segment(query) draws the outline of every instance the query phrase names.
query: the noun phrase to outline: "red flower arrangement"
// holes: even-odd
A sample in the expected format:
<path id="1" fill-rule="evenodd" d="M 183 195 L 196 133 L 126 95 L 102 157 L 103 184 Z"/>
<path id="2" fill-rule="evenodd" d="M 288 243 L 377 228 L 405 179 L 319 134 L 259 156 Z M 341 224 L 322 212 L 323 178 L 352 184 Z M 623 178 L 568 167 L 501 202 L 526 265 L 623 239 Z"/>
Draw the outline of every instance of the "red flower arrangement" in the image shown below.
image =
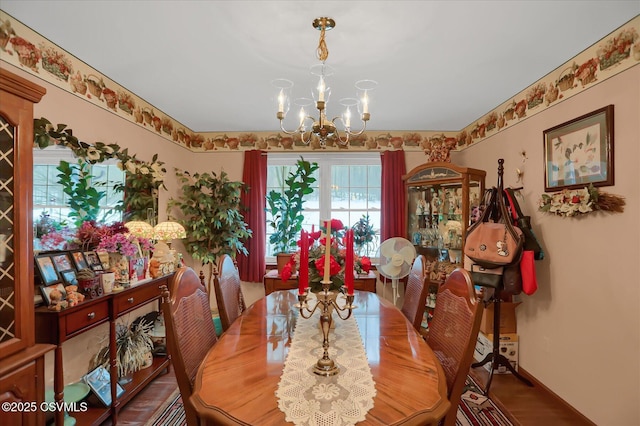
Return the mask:
<path id="1" fill-rule="evenodd" d="M 330 280 L 332 281 L 331 290 L 340 290 L 344 284 L 345 268 L 347 253 L 345 242 L 345 229 L 341 221 L 337 219 L 332 219 L 330 229 L 330 251 L 329 270 Z M 326 227 L 321 227 L 320 231 L 313 231 L 307 234 L 308 242 L 308 264 L 309 286 L 314 293 L 322 289 L 321 282 L 324 276 L 326 245 Z M 282 281 L 287 281 L 296 270 L 300 270 L 300 259 L 301 255 L 300 250 L 292 255 L 290 260 L 284 267 L 281 274 Z M 371 260 L 367 257 L 354 255 L 354 272 L 358 274 L 368 273 L 371 269 Z M 297 241 L 298 248 L 302 246 L 302 240 Z"/>

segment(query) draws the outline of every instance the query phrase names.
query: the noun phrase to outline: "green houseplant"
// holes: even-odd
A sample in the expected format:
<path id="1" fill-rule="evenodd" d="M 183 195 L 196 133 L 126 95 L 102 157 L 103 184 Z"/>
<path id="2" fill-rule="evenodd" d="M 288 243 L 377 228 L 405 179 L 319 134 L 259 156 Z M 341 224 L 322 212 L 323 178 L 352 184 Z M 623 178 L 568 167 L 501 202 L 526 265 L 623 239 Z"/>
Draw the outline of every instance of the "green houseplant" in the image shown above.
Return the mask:
<path id="1" fill-rule="evenodd" d="M 303 212 L 304 197 L 314 192 L 310 185 L 317 180 L 313 175 L 320 165 L 305 160 L 301 157 L 297 162 L 294 170 L 290 171 L 284 182 L 284 193 L 273 190 L 266 195 L 267 205 L 267 210 L 271 215 L 271 219 L 266 223 L 272 228 L 273 232 L 270 237 L 269 242 L 274 249 L 275 253 L 290 253 L 295 251 L 299 232 L 301 231 L 304 218 Z"/>
<path id="2" fill-rule="evenodd" d="M 237 252 L 248 254 L 243 241 L 251 236 L 252 232 L 246 223 L 242 214 L 241 191 L 246 190 L 245 183 L 230 181 L 227 175 L 223 170 L 219 176 L 215 173 L 196 173 L 192 175 L 188 172 L 176 169 L 176 174 L 178 181 L 181 185 L 180 198 L 169 200 L 169 210 L 175 207 L 180 210 L 182 218 L 178 221 L 185 227 L 187 235 L 185 246 L 188 252 L 194 259 L 210 265 L 209 281 L 213 275 L 213 266 L 220 255 L 227 254 L 235 259 Z"/>
<path id="3" fill-rule="evenodd" d="M 62 185 L 63 191 L 67 196 L 67 203 L 70 209 L 69 217 L 73 220 L 76 227 L 79 227 L 84 221 L 97 220 L 100 212 L 100 202 L 106 196 L 106 192 L 96 189 L 96 185 L 92 181 L 90 166 L 87 162 L 79 158 L 77 164 L 71 164 L 66 161 L 61 161 L 57 169 L 59 171 L 58 178 L 58 183 Z"/>

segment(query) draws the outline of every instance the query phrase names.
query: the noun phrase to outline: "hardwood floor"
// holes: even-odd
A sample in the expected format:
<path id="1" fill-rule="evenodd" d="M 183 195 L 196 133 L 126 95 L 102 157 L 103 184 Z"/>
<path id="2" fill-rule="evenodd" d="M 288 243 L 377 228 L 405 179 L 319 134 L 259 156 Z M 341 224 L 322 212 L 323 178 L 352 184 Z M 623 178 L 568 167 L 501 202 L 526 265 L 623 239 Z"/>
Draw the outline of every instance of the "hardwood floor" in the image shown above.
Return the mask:
<path id="1" fill-rule="evenodd" d="M 532 388 L 525 385 L 510 374 L 495 374 L 489 393 L 493 401 L 509 414 L 514 424 L 522 426 L 537 426 L 541 425 L 566 426 L 594 426 L 594 424 L 555 398 L 541 385 L 537 384 Z M 144 425 L 164 400 L 178 387 L 172 370 L 167 374 L 161 375 L 141 392 L 121 410 L 118 419 L 118 425 Z M 481 385 L 487 382 L 488 374 L 483 368 L 477 368 L 472 370 L 472 374 Z M 112 422 L 108 421 L 102 426 L 110 426 Z"/>

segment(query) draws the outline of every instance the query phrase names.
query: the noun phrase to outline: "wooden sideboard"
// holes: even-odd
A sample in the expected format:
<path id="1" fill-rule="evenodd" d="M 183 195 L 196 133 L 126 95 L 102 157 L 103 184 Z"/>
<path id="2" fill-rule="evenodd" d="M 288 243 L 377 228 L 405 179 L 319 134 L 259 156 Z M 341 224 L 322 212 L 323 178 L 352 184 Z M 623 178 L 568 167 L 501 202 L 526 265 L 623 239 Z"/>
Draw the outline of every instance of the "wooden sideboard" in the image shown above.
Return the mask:
<path id="1" fill-rule="evenodd" d="M 43 343 L 50 343 L 56 345 L 54 367 L 54 392 L 56 401 L 63 401 L 64 378 L 62 344 L 66 341 L 109 321 L 110 362 L 111 388 L 112 402 L 111 407 L 90 407 L 86 412 L 74 412 L 73 415 L 80 424 L 98 425 L 111 416 L 113 425 L 117 423 L 117 414 L 122 407 L 152 380 L 164 370 L 169 371 L 169 357 L 154 357 L 152 366 L 134 373 L 132 382 L 122 385 L 126 392 L 118 398 L 115 397 L 118 375 L 116 361 L 116 320 L 121 316 L 146 304 L 160 299 L 163 285 L 167 286 L 172 274 L 137 284 L 120 292 L 112 293 L 94 299 L 86 300 L 78 305 L 61 311 L 52 311 L 43 306 L 35 309 L 36 329 L 36 341 Z M 60 411 L 56 413 L 56 425 L 64 425 L 64 412 Z"/>
<path id="2" fill-rule="evenodd" d="M 285 282 L 281 278 L 276 269 L 268 270 L 264 277 L 265 296 L 275 291 L 294 289 L 298 287 L 298 282 L 297 275 L 295 275 Z M 354 289 L 376 293 L 376 285 L 377 279 L 376 275 L 372 270 L 366 275 L 357 276 L 354 280 Z"/>

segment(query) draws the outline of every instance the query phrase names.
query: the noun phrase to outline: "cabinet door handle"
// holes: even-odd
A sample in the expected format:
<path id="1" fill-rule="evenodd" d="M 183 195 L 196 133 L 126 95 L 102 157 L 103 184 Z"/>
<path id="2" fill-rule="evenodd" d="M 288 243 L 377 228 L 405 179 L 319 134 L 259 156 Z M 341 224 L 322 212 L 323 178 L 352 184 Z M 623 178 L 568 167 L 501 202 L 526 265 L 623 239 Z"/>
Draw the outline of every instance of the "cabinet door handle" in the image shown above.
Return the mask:
<path id="1" fill-rule="evenodd" d="M 95 312 L 92 312 L 87 315 L 87 316 L 89 320 L 91 320 L 95 318 Z"/>
<path id="2" fill-rule="evenodd" d="M 132 304 L 134 302 L 134 298 L 132 297 L 131 297 L 127 299 L 128 303 Z"/>

